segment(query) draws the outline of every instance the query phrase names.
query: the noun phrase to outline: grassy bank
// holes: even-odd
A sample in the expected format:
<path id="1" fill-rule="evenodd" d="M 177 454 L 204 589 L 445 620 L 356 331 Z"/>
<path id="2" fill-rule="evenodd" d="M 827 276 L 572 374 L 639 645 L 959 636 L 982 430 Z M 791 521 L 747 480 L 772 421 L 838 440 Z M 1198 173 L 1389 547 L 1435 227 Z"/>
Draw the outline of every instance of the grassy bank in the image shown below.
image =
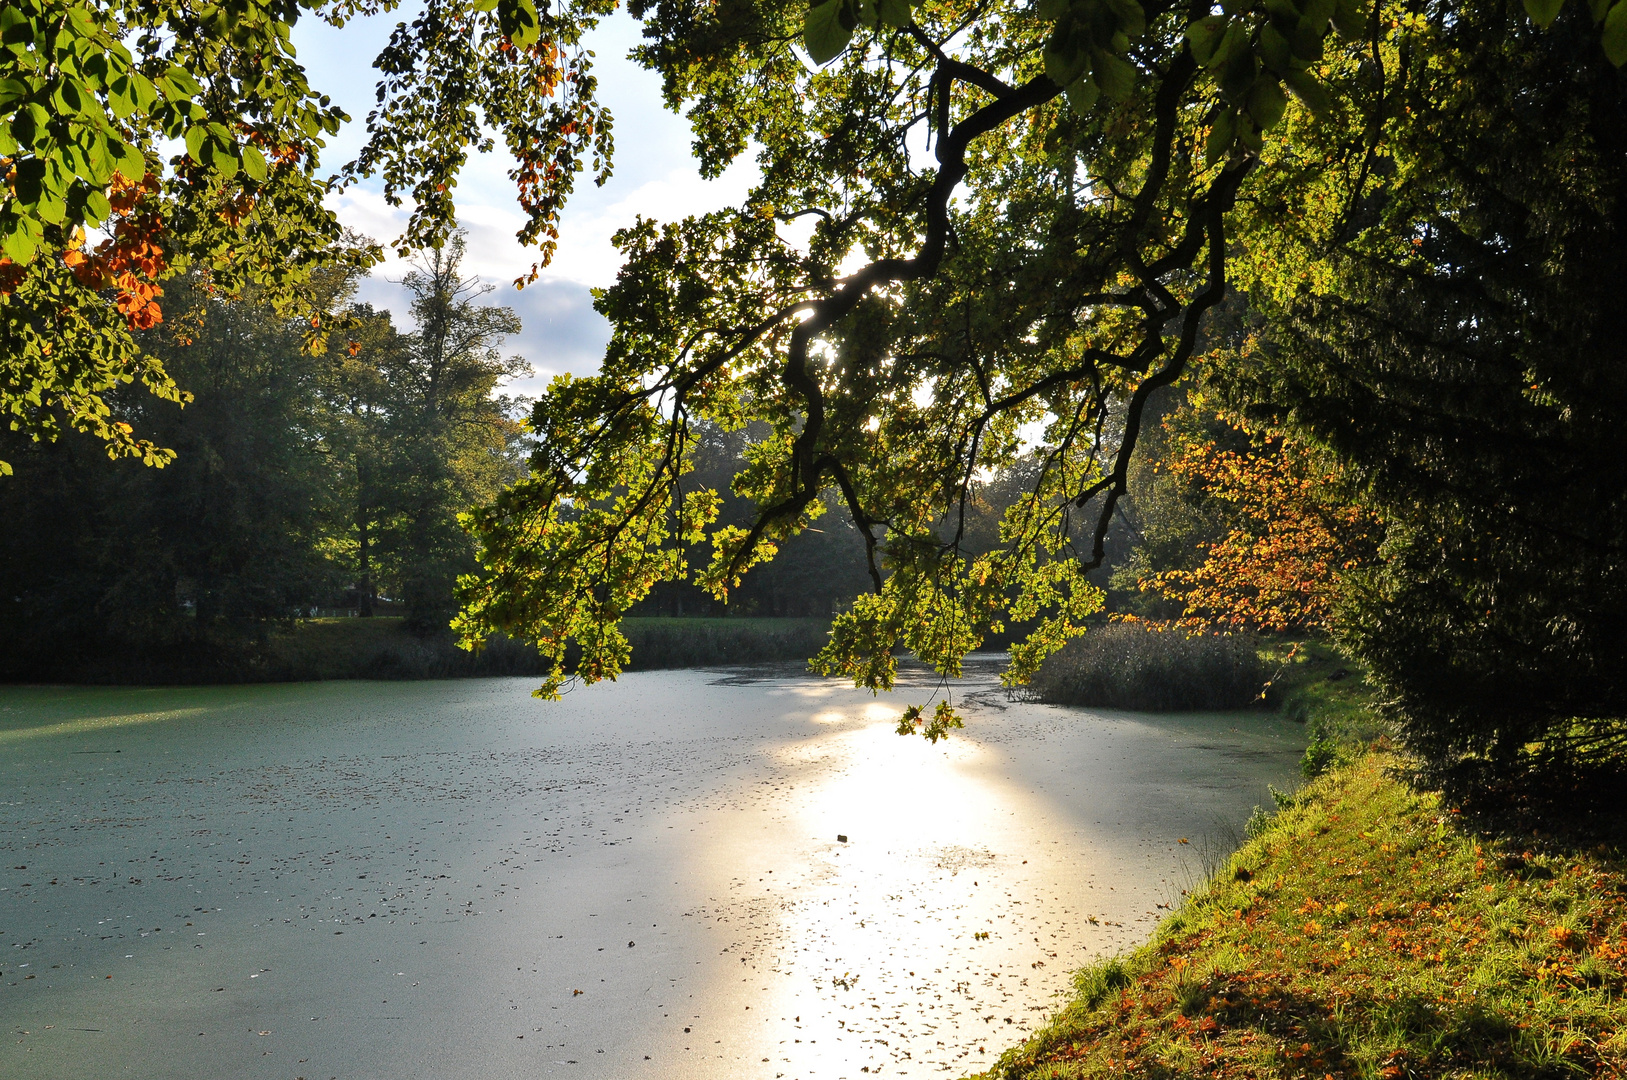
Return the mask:
<path id="1" fill-rule="evenodd" d="M 1397 757 L 1375 748 L 1311 783 L 1274 816 L 1251 823 L 1250 838 L 1159 930 L 1152 942 L 1128 956 L 1100 962 L 1077 975 L 1077 996 L 1048 1026 L 1003 1056 L 988 1076 L 1012 1080 L 1123 1076 L 1335 1078 L 1622 1076 L 1627 1069 L 1627 867 L 1618 848 L 1565 848 L 1545 836 L 1478 837 L 1433 796 L 1419 794 L 1392 776 Z"/>

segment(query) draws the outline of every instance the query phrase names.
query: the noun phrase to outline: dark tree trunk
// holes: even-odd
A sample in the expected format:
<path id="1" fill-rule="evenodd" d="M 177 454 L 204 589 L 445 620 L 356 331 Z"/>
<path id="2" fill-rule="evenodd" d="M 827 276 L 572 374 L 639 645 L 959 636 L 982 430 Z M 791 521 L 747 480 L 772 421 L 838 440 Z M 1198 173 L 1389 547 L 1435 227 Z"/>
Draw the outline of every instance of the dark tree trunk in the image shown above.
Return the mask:
<path id="1" fill-rule="evenodd" d="M 360 617 L 372 617 L 374 613 L 373 607 L 374 591 L 371 577 L 369 524 L 365 515 L 361 515 L 358 520 L 359 540 L 358 565 L 359 574 L 358 581 L 358 613 Z"/>

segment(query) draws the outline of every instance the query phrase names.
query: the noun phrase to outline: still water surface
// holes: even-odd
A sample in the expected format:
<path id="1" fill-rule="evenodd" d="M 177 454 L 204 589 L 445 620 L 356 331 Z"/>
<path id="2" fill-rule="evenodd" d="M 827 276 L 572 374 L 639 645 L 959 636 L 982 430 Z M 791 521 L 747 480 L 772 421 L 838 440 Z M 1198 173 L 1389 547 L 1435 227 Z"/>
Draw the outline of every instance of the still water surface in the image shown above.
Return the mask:
<path id="1" fill-rule="evenodd" d="M 968 729 L 936 747 L 891 733 L 899 708 L 933 692 L 923 680 L 878 698 L 788 669 L 635 673 L 552 704 L 532 700 L 526 679 L 162 689 L 0 688 L 0 1077 L 477 1078 L 831 1078 L 976 1073 L 1038 1024 L 1088 958 L 1139 943 L 1211 851 L 1294 773 L 1303 729 L 1258 715 L 1146 715 L 1008 703 L 985 661 L 957 691 Z"/>

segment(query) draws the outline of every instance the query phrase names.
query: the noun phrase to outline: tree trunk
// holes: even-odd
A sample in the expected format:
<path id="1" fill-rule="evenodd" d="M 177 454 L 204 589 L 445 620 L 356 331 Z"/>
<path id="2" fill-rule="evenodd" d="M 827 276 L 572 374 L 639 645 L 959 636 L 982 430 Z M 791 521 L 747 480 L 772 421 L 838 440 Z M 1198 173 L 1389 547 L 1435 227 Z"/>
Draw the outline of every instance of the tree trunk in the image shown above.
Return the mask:
<path id="1" fill-rule="evenodd" d="M 358 613 L 360 617 L 372 617 L 374 613 L 373 607 L 374 593 L 371 576 L 369 523 L 365 515 L 358 516 L 359 541 L 358 564 L 359 575 L 358 584 Z"/>

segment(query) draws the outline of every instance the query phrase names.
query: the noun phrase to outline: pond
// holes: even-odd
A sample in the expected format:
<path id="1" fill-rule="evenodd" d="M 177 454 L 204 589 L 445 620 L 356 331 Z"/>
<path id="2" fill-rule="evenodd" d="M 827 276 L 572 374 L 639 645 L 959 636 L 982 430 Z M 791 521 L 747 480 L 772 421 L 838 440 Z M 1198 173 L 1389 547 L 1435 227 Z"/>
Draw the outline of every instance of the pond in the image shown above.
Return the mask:
<path id="1" fill-rule="evenodd" d="M 530 698 L 530 679 L 187 688 L 0 688 L 0 1075 L 265 1078 L 752 1077 L 764 1080 L 973 1074 L 1040 1023 L 1090 957 L 1137 945 L 1212 859 L 1234 843 L 1253 807 L 1294 777 L 1304 729 L 1261 714 L 1123 714 L 1008 702 L 985 658 L 954 689 L 968 726 L 937 746 L 892 734 L 899 709 L 936 691 L 920 674 L 879 698 L 787 668 L 633 673 L 550 704 Z"/>

